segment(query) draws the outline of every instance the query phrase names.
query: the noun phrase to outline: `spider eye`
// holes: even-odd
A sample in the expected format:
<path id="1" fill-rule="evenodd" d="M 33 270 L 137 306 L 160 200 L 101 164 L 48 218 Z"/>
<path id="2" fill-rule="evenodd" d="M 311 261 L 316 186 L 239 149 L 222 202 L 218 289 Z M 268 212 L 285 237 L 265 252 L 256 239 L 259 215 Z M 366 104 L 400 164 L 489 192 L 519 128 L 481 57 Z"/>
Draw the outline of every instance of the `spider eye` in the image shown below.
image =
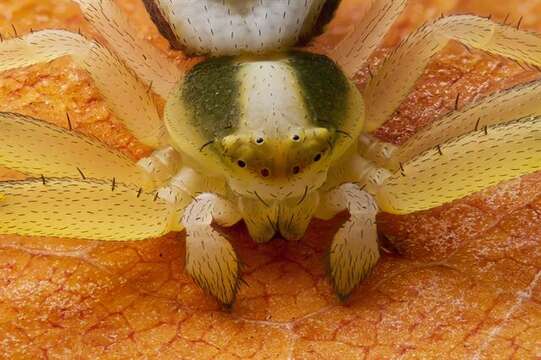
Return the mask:
<path id="1" fill-rule="evenodd" d="M 294 166 L 292 170 L 293 174 L 298 174 L 300 171 L 300 167 L 298 166 Z"/>
<path id="2" fill-rule="evenodd" d="M 260 137 L 256 139 L 256 144 L 260 145 L 264 143 L 264 139 Z"/>
<path id="3" fill-rule="evenodd" d="M 246 167 L 246 163 L 242 160 L 238 160 L 237 163 L 239 167 L 244 168 Z"/>
<path id="4" fill-rule="evenodd" d="M 266 168 L 265 168 L 261 170 L 261 176 L 266 177 L 268 177 L 270 175 L 270 171 Z"/>
<path id="5" fill-rule="evenodd" d="M 292 140 L 296 142 L 298 142 L 300 140 L 300 136 L 297 134 L 296 134 L 292 136 Z"/>
<path id="6" fill-rule="evenodd" d="M 319 152 L 314 158 L 314 162 L 317 162 L 321 160 L 322 156 L 321 152 L 320 154 Z"/>

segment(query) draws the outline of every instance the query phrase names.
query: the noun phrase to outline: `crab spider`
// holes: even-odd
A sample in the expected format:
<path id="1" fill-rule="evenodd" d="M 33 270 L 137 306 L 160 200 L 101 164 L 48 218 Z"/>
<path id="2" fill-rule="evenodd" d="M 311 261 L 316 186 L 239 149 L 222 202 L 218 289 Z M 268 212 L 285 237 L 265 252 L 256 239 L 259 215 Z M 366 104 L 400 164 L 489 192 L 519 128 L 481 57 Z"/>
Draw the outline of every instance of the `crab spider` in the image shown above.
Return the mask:
<path id="1" fill-rule="evenodd" d="M 334 237 L 328 257 L 331 281 L 339 297 L 345 298 L 369 273 L 379 258 L 375 217 L 379 210 L 403 214 L 434 207 L 484 188 L 541 169 L 541 82 L 533 82 L 492 96 L 446 116 L 426 127 L 400 147 L 384 143 L 369 135 L 389 118 L 411 89 L 431 57 L 451 40 L 535 66 L 541 66 L 541 36 L 472 16 L 450 16 L 424 26 L 404 41 L 375 72 L 361 95 L 350 79 L 363 67 L 405 5 L 405 0 L 376 0 L 367 15 L 327 56 L 287 49 L 316 34 L 335 9 L 339 1 L 292 2 L 283 0 L 234 3 L 207 0 L 198 2 L 149 0 L 144 3 L 171 46 L 192 53 L 216 54 L 184 73 L 152 46 L 134 38 L 130 25 L 112 0 L 77 0 L 85 16 L 106 39 L 108 48 L 68 31 L 44 30 L 0 43 L 0 72 L 68 56 L 89 72 L 110 107 L 140 140 L 157 151 L 136 163 L 93 139 L 35 119 L 12 113 L 0 113 L 0 164 L 30 175 L 29 180 L 0 182 L 0 233 L 84 238 L 99 240 L 141 240 L 186 229 L 186 270 L 200 286 L 226 305 L 233 303 L 239 284 L 239 262 L 231 243 L 211 225 L 230 226 L 243 219 L 253 240 L 265 243 L 278 233 L 288 240 L 300 240 L 313 217 L 329 219 L 346 209 L 351 216 Z M 163 122 L 159 117 L 149 89 L 167 100 Z"/>

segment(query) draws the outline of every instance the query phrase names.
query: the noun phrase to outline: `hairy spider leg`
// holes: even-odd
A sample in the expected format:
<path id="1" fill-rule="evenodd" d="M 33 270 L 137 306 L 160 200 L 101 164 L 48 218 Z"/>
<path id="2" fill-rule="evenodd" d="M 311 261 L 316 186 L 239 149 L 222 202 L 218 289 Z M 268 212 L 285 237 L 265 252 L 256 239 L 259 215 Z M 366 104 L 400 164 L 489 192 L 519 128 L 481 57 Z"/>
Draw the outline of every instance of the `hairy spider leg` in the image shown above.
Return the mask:
<path id="1" fill-rule="evenodd" d="M 65 129 L 49 123 L 19 114 L 7 113 L 0 113 L 0 126 L 2 137 L 0 144 L 0 166 L 7 167 L 35 177 L 45 176 L 50 177 L 57 177 L 110 179 L 114 176 L 117 181 L 142 186 L 147 186 L 150 179 L 136 163 L 121 153 L 97 141 L 69 129 Z"/>
<path id="2" fill-rule="evenodd" d="M 319 212 L 316 216 L 322 218 L 329 218 L 345 210 L 349 211 L 350 217 L 342 226 L 334 237 L 328 256 L 329 275 L 334 288 L 338 296 L 343 300 L 347 298 L 357 284 L 368 276 L 380 257 L 378 250 L 376 216 L 378 212 L 378 207 L 372 195 L 360 188 L 355 184 L 348 183 L 322 194 Z"/>
<path id="3" fill-rule="evenodd" d="M 541 169 L 541 117 L 533 116 L 504 123 L 482 127 L 475 131 L 458 137 L 441 144 L 402 164 L 382 185 L 376 195 L 378 204 L 383 211 L 398 214 L 404 214 L 429 209 L 462 197 L 509 179 L 521 176 Z"/>
<path id="4" fill-rule="evenodd" d="M 155 148 L 165 145 L 167 140 L 164 126 L 159 116 L 151 94 L 146 87 L 129 68 L 106 48 L 77 34 L 59 30 L 45 30 L 0 42 L 0 71 L 4 71 L 51 61 L 62 56 L 71 56 L 77 65 L 88 71 L 110 108 L 123 122 L 130 131 L 143 143 Z"/>
<path id="5" fill-rule="evenodd" d="M 454 138 L 482 128 L 515 119 L 536 115 L 541 115 L 541 81 L 537 80 L 532 82 L 516 86 L 510 89 L 493 94 L 477 102 L 467 105 L 464 109 L 453 111 L 422 128 L 405 142 L 398 146 L 379 140 L 368 134 L 361 134 L 358 152 L 364 157 L 377 165 L 393 171 L 399 168 L 401 164 L 426 151 Z"/>
<path id="6" fill-rule="evenodd" d="M 29 180 L 0 182 L 0 193 L 3 197 L 0 201 L 0 233 L 33 236 L 50 236 L 111 241 L 121 241 L 142 240 L 161 236 L 172 231 L 178 231 L 182 229 L 180 221 L 184 207 L 192 198 L 181 192 L 174 193 L 170 191 L 148 192 L 136 186 L 123 184 L 115 180 L 52 178 L 43 178 Z"/>
<path id="7" fill-rule="evenodd" d="M 441 19 L 424 27 L 405 40 L 390 56 L 370 80 L 363 94 L 367 110 L 366 114 L 365 133 L 359 139 L 359 153 L 366 159 L 350 154 L 330 172 L 329 186 L 354 179 L 371 193 L 375 193 L 377 203 L 383 211 L 406 213 L 430 208 L 466 195 L 504 180 L 537 170 L 541 167 L 539 159 L 540 140 L 536 130 L 537 122 L 535 118 L 521 118 L 538 113 L 537 84 L 532 84 L 493 96 L 463 112 L 455 112 L 421 133 L 404 146 L 404 150 L 378 140 L 368 134 L 383 124 L 402 102 L 424 70 L 431 57 L 453 39 L 474 47 L 537 66 L 541 61 L 541 38 L 537 35 L 501 25 L 473 16 L 455 16 Z M 366 24 L 357 28 L 380 29 L 380 36 L 374 35 L 366 48 L 354 45 L 355 37 L 362 33 L 353 31 L 330 55 L 352 76 L 365 65 L 367 59 L 382 39 L 385 32 L 402 11 L 404 4 L 398 1 L 384 0 L 374 4 L 366 19 Z M 340 247 L 342 256 L 330 263 L 331 276 L 338 294 L 348 294 L 360 279 L 340 283 L 352 286 L 341 291 L 337 285 L 337 275 L 351 264 L 356 247 L 346 240 Z M 323 194 L 319 217 L 328 218 L 332 213 L 326 205 L 328 198 Z M 343 196 L 343 202 L 350 202 L 356 197 L 349 192 Z M 408 162 L 406 161 L 423 151 L 427 152 Z M 360 254 L 363 263 L 370 259 Z M 376 235 L 369 243 L 376 244 Z M 362 39 L 368 40 L 370 30 Z M 519 119 L 505 124 L 495 125 L 515 119 Z M 341 243 L 335 238 L 332 245 Z M 451 124 L 451 118 L 459 122 Z M 475 130 L 473 134 L 463 135 Z"/>
<path id="8" fill-rule="evenodd" d="M 331 50 L 330 56 L 338 63 L 349 78 L 353 78 L 357 72 L 366 66 L 369 58 L 381 43 L 391 27 L 396 20 L 401 14 L 407 5 L 407 0 L 373 0 L 372 4 L 367 14 L 360 20 L 346 37 Z"/>
<path id="9" fill-rule="evenodd" d="M 486 127 L 516 119 L 524 118 L 541 115 L 541 81 L 537 80 L 527 84 L 522 84 L 505 91 L 494 94 L 477 103 L 472 104 L 459 111 L 454 111 L 426 126 L 415 134 L 393 152 L 387 162 L 388 169 L 396 170 L 403 163 L 424 152 L 456 137 L 461 136 L 470 132 L 482 130 Z M 506 138 L 501 138 L 503 143 Z"/>
<path id="10" fill-rule="evenodd" d="M 234 301 L 239 285 L 239 275 L 240 267 L 238 259 L 233 247 L 226 238 L 212 227 L 213 222 L 223 226 L 231 226 L 241 220 L 241 215 L 229 201 L 215 194 L 205 193 L 198 196 L 186 209 L 182 222 L 186 229 L 186 269 L 198 285 L 218 299 L 224 305 L 231 305 Z"/>
<path id="11" fill-rule="evenodd" d="M 150 88 L 163 98 L 167 98 L 171 90 L 183 78 L 183 72 L 164 54 L 144 39 L 136 37 L 137 32 L 129 22 L 126 16 L 113 0 L 74 0 L 80 7 L 85 17 L 93 26 L 106 40 L 108 45 L 137 75 Z"/>
<path id="12" fill-rule="evenodd" d="M 480 49 L 498 55 L 504 56 L 517 61 L 536 66 L 541 66 L 541 35 L 519 30 L 513 27 L 495 23 L 485 18 L 467 15 L 461 15 L 442 18 L 430 24 L 424 26 L 410 36 L 392 53 L 375 73 L 366 86 L 363 95 L 366 105 L 366 112 L 365 132 L 373 132 L 388 120 L 412 89 L 416 81 L 422 74 L 433 55 L 445 47 L 450 40 L 457 40 L 469 47 Z"/>

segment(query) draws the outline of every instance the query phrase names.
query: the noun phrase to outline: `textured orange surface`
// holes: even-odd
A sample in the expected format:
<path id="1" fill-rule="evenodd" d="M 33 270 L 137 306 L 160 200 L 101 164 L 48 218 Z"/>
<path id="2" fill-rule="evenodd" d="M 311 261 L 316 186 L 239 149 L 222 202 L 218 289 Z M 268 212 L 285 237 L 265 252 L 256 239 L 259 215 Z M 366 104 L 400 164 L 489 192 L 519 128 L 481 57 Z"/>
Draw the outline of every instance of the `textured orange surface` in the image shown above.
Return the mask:
<path id="1" fill-rule="evenodd" d="M 203 294 L 183 271 L 184 246 L 182 233 L 138 243 L 104 243 L 76 240 L 0 236 L 0 358 L 13 359 L 114 359 L 158 358 L 163 359 L 380 359 L 387 358 L 522 359 L 541 358 L 541 175 L 532 175 L 428 212 L 401 217 L 381 215 L 379 219 L 385 253 L 370 279 L 359 287 L 345 306 L 338 303 L 324 277 L 323 255 L 342 218 L 332 222 L 314 222 L 305 239 L 296 244 L 277 240 L 261 246 L 250 241 L 242 224 L 230 232 L 245 264 L 245 285 L 232 312 L 221 312 L 213 300 Z M 109 111 L 87 75 L 74 67 L 67 58 L 49 64 L 0 74 L 0 110 L 20 112 L 65 125 L 65 112 L 69 112 L 76 130 L 93 135 L 136 158 L 148 153 L 121 125 Z M 423 125 L 451 109 L 459 92 L 461 105 L 495 91 L 539 76 L 510 62 L 467 50 L 455 44 L 434 59 L 423 79 L 393 119 L 378 134 L 385 139 L 399 143 Z M 387 49 L 419 24 L 442 13 L 471 12 L 501 20 L 509 13 L 509 22 L 517 23 L 522 15 L 522 27 L 541 30 L 541 0 L 414 0 L 387 40 Z M 94 35 L 69 0 L 1 0 L 0 5 L 0 32 L 5 37 L 43 28 L 66 28 Z M 333 28 L 318 43 L 323 46 L 331 45 L 366 8 L 366 1 L 345 1 Z M 136 0 L 121 0 L 143 35 L 165 50 L 167 45 L 157 34 Z M 376 64 L 388 50 L 383 49 L 374 60 Z M 181 63 L 182 55 L 171 53 L 171 58 Z M 21 176 L 4 170 L 5 177 Z M 366 75 L 360 74 L 361 87 Z"/>

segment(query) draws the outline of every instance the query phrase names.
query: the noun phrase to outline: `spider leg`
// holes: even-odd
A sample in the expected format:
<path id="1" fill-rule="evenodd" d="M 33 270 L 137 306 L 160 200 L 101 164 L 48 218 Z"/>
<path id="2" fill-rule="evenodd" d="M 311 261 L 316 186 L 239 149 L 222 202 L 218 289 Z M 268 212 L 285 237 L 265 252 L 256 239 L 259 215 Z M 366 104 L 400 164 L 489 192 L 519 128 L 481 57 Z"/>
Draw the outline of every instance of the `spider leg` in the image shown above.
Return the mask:
<path id="1" fill-rule="evenodd" d="M 422 129 L 400 146 L 390 159 L 390 163 L 396 168 L 401 164 L 425 151 L 435 147 L 452 139 L 470 132 L 484 129 L 485 127 L 509 121 L 509 120 L 541 115 L 541 81 L 536 81 L 531 83 L 515 87 L 509 90 L 492 95 L 480 102 L 473 104 L 462 110 L 453 112 L 439 119 Z"/>
<path id="2" fill-rule="evenodd" d="M 226 238 L 212 227 L 213 221 L 223 226 L 231 226 L 240 220 L 240 215 L 229 201 L 214 194 L 206 193 L 198 196 L 186 209 L 182 222 L 186 229 L 186 270 L 199 286 L 214 296 L 223 304 L 229 306 L 233 303 L 238 289 L 240 277 L 240 267 L 234 248 Z"/>
<path id="3" fill-rule="evenodd" d="M 368 133 L 361 133 L 358 139 L 357 150 L 359 155 L 373 164 L 386 169 L 393 169 L 394 165 L 393 160 L 396 153 L 398 152 L 399 146 L 383 141 Z"/>
<path id="4" fill-rule="evenodd" d="M 138 166 L 144 170 L 156 184 L 164 184 L 175 175 L 176 175 L 181 168 L 182 162 L 181 156 L 173 147 L 170 146 L 154 151 L 151 155 L 138 161 Z"/>
<path id="5" fill-rule="evenodd" d="M 366 15 L 340 43 L 331 51 L 330 56 L 340 65 L 347 75 L 351 78 L 366 65 L 370 56 L 380 44 L 392 25 L 403 11 L 407 3 L 407 0 L 373 0 L 373 4 Z"/>
<path id="6" fill-rule="evenodd" d="M 0 132 L 2 136 L 0 143 L 0 165 L 37 177 L 44 175 L 52 177 L 91 178 L 110 179 L 115 175 L 116 181 L 140 185 L 145 185 L 148 181 L 147 175 L 130 159 L 124 155 L 95 140 L 73 131 L 56 126 L 52 124 L 22 115 L 10 113 L 0 113 Z"/>
<path id="7" fill-rule="evenodd" d="M 357 185 L 349 183 L 322 194 L 319 212 L 315 215 L 322 218 L 327 218 L 332 214 L 336 214 L 344 210 L 349 210 L 350 218 L 340 229 L 335 236 L 331 245 L 328 259 L 329 273 L 333 286 L 338 296 L 343 300 L 347 298 L 357 284 L 368 276 L 380 257 L 377 240 L 376 216 L 378 208 L 372 196 L 368 193 L 360 189 Z"/>
<path id="8" fill-rule="evenodd" d="M 85 17 L 102 36 L 106 39 L 109 46 L 117 55 L 124 62 L 150 87 L 161 97 L 166 98 L 170 91 L 183 76 L 182 71 L 158 49 L 144 39 L 135 38 L 136 31 L 129 23 L 127 14 L 124 14 L 113 0 L 74 0 L 80 7 Z"/>
<path id="9" fill-rule="evenodd" d="M 166 143 L 165 128 L 159 116 L 151 94 L 146 86 L 118 59 L 106 48 L 77 34 L 59 30 L 44 30 L 1 42 L 0 43 L 0 71 L 4 71 L 50 61 L 63 56 L 71 56 L 77 65 L 82 67 L 89 72 L 109 106 L 139 140 L 152 147 L 157 148 Z"/>
<path id="10" fill-rule="evenodd" d="M 451 40 L 457 40 L 467 46 L 480 49 L 497 55 L 501 55 L 517 61 L 541 67 L 541 35 L 519 30 L 513 27 L 502 25 L 480 17 L 465 15 L 442 18 L 421 28 L 404 41 L 387 59 L 375 73 L 373 78 L 369 81 L 363 94 L 366 106 L 366 115 L 365 132 L 373 132 L 388 119 L 412 89 L 415 82 L 422 74 L 431 57 L 445 46 Z"/>
<path id="11" fill-rule="evenodd" d="M 499 124 L 484 126 L 476 131 L 454 138 L 426 151 L 401 165 L 398 169 L 379 186 L 376 196 L 378 204 L 383 211 L 399 214 L 404 214 L 429 209 L 462 197 L 496 184 L 541 169 L 541 116 L 534 116 Z"/>
<path id="12" fill-rule="evenodd" d="M 49 236 L 112 241 L 123 241 L 140 240 L 160 236 L 172 231 L 181 231 L 180 221 L 184 208 L 191 198 L 180 192 L 174 194 L 169 188 L 158 192 L 148 192 L 140 188 L 111 180 L 55 178 L 40 178 L 27 180 L 0 182 L 0 233 L 34 236 Z"/>
<path id="13" fill-rule="evenodd" d="M 423 152 L 464 134 L 481 129 L 487 126 L 493 125 L 528 116 L 541 115 L 541 81 L 538 80 L 527 84 L 523 84 L 487 97 L 478 102 L 470 104 L 465 108 L 458 111 L 454 111 L 434 121 L 420 130 L 399 147 L 377 139 L 368 134 L 363 134 L 360 138 L 359 151 L 362 156 L 382 167 L 392 170 L 396 170 L 404 163 Z"/>

